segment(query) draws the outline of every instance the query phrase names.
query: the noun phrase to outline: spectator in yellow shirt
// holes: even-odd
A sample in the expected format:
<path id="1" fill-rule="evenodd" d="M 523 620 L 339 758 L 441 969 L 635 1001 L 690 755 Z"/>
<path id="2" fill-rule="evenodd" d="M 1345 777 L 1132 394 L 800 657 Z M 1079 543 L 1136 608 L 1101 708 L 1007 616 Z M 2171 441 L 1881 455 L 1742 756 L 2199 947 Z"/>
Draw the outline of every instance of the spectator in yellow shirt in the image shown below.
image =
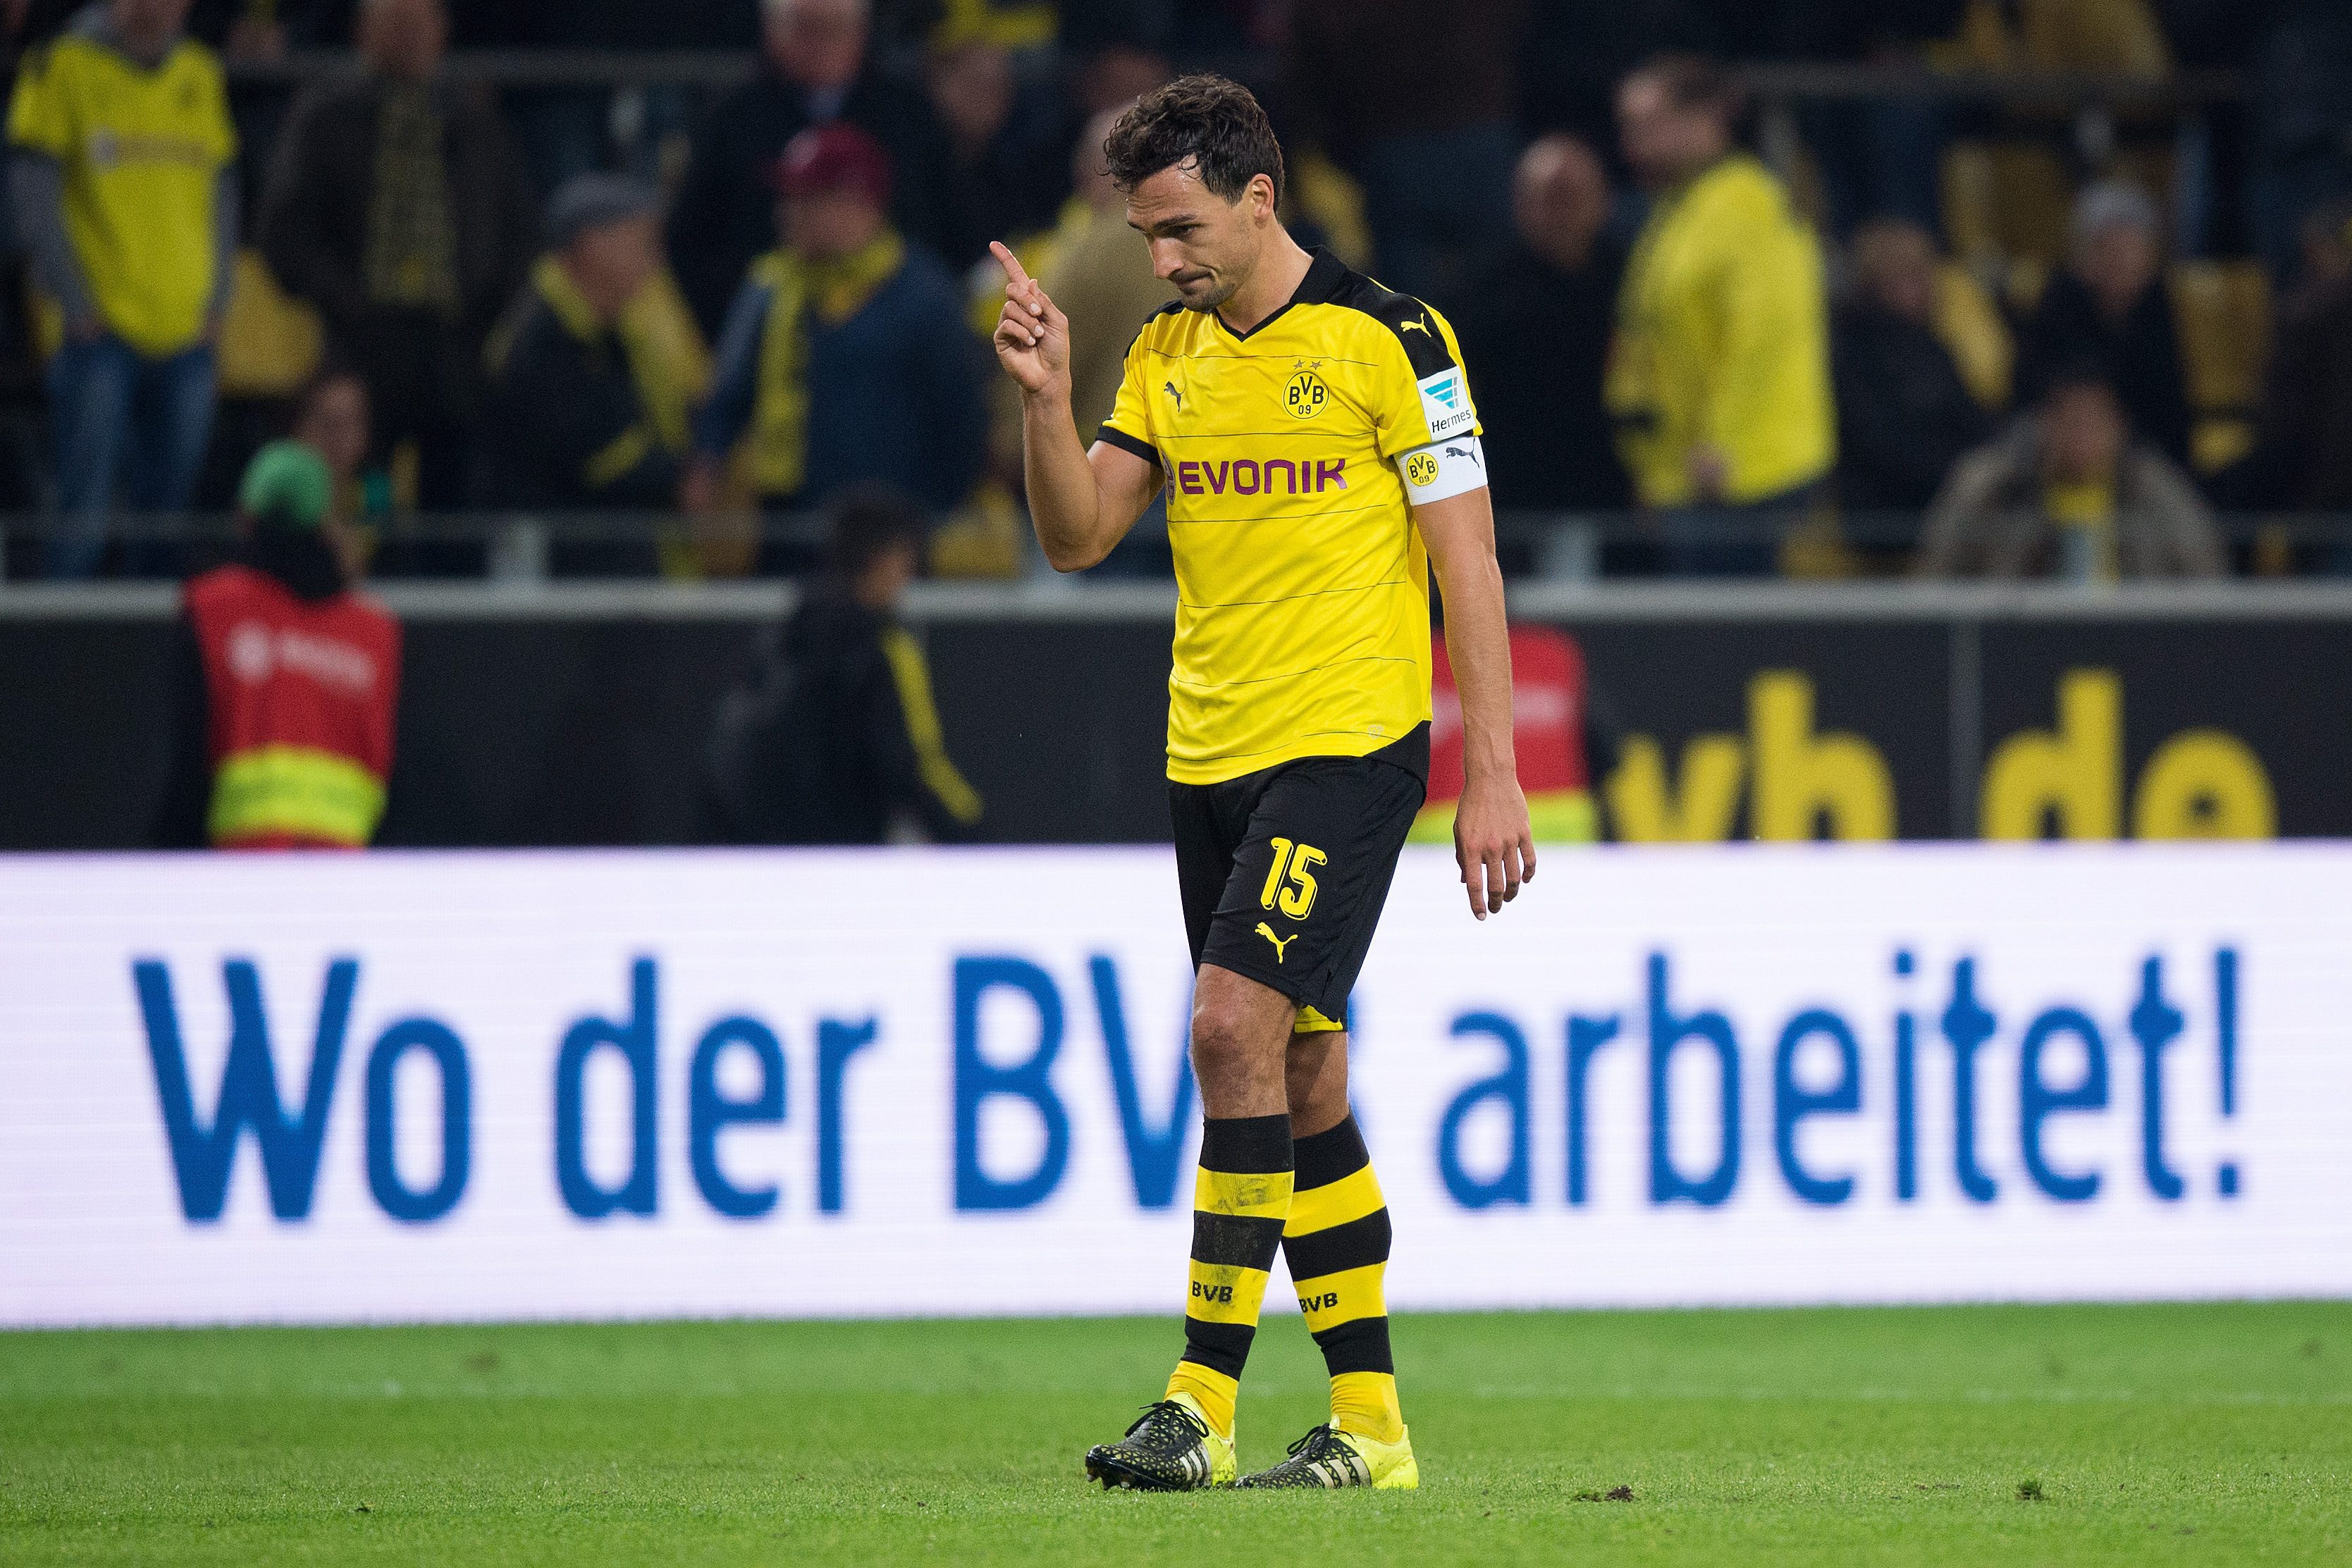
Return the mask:
<path id="1" fill-rule="evenodd" d="M 1636 70 L 1620 88 L 1619 114 L 1625 155 L 1654 202 L 1626 267 L 1606 396 L 1639 501 L 1661 512 L 1670 568 L 1677 572 L 1751 575 L 1771 571 L 1780 534 L 1808 508 L 1815 485 L 1830 471 L 1835 450 L 1821 251 L 1778 179 L 1733 141 L 1738 94 L 1717 67 L 1696 57 L 1664 57 Z"/>
<path id="2" fill-rule="evenodd" d="M 116 493 L 132 514 L 167 513 L 186 508 L 208 444 L 215 392 L 213 340 L 226 306 L 236 237 L 236 145 L 218 59 L 182 33 L 191 0 L 101 0 L 82 9 L 66 33 L 23 61 L 8 115 L 11 195 L 37 284 L 62 327 L 62 342 L 47 370 L 61 531 L 53 540 L 47 564 L 53 576 L 85 577 L 97 568 Z M 150 554 L 128 564 L 165 567 Z"/>

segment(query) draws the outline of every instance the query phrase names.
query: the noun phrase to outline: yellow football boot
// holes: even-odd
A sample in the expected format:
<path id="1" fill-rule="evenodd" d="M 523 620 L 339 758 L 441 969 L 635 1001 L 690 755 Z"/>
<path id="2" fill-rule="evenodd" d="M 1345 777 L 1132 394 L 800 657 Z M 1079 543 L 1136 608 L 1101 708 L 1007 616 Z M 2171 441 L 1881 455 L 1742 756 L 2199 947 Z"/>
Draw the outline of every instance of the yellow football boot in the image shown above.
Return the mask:
<path id="1" fill-rule="evenodd" d="M 1416 1490 L 1420 1480 L 1408 1429 L 1393 1444 L 1384 1444 L 1362 1434 L 1341 1431 L 1333 1422 L 1315 1427 L 1288 1448 L 1289 1458 L 1271 1469 L 1241 1479 L 1236 1485 L 1244 1488 L 1322 1488 L 1369 1487 L 1378 1490 Z"/>
<path id="2" fill-rule="evenodd" d="M 1214 1433 L 1197 1403 L 1188 1395 L 1182 1393 L 1148 1406 L 1120 1441 L 1090 1448 L 1085 1458 L 1086 1473 L 1107 1490 L 1184 1490 L 1234 1486 L 1238 1470 L 1233 1437 Z"/>

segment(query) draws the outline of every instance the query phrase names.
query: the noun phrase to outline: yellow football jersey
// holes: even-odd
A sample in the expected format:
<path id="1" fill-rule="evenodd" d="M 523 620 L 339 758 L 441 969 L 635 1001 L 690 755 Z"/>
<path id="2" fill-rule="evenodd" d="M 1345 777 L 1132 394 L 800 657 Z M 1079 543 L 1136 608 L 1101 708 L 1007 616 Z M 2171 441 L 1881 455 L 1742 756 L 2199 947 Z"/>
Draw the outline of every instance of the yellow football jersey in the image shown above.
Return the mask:
<path id="1" fill-rule="evenodd" d="M 155 68 L 142 68 L 100 41 L 70 34 L 28 55 L 17 78 L 8 114 L 8 142 L 55 158 L 63 171 L 65 224 L 96 308 L 114 332 L 142 353 L 161 357 L 188 349 L 201 337 L 215 288 L 215 207 L 218 172 L 237 152 L 219 61 L 204 45 L 183 40 Z"/>
<path id="2" fill-rule="evenodd" d="M 1320 250 L 1292 301 L 1244 335 L 1215 315 L 1169 305 L 1147 324 L 1127 354 L 1125 379 L 1100 438 L 1156 464 L 1163 476 L 1179 594 L 1169 722 L 1169 778 L 1183 784 L 1218 783 L 1305 756 L 1362 757 L 1406 736 L 1432 716 L 1428 560 L 1411 513 L 1405 476 L 1417 464 L 1434 478 L 1449 439 L 1471 453 L 1480 429 L 1453 330 L 1434 309 L 1360 276 Z"/>

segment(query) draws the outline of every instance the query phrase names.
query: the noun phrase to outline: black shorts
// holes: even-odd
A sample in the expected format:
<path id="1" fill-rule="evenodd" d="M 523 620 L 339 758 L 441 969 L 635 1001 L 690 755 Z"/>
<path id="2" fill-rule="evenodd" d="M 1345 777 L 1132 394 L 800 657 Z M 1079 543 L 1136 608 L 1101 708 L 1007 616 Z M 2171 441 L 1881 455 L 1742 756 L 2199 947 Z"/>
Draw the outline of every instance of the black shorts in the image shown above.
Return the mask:
<path id="1" fill-rule="evenodd" d="M 1425 798 L 1431 741 L 1425 723 L 1402 740 L 1361 758 L 1313 756 L 1213 785 L 1169 784 L 1181 903 L 1194 966 L 1208 962 L 1258 981 L 1299 1004 L 1301 1030 L 1344 1028 L 1348 998 L 1369 949 L 1409 830 Z"/>

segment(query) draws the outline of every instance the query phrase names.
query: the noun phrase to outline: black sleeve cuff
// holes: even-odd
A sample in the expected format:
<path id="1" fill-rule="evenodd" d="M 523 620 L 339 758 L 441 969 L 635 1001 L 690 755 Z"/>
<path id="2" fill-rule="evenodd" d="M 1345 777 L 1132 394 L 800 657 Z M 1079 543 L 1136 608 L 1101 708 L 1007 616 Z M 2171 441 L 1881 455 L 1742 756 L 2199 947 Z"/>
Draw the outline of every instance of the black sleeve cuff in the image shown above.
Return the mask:
<path id="1" fill-rule="evenodd" d="M 1097 440 L 1129 453 L 1150 463 L 1164 471 L 1166 466 L 1155 448 L 1149 444 L 1105 423 L 1100 429 Z"/>

